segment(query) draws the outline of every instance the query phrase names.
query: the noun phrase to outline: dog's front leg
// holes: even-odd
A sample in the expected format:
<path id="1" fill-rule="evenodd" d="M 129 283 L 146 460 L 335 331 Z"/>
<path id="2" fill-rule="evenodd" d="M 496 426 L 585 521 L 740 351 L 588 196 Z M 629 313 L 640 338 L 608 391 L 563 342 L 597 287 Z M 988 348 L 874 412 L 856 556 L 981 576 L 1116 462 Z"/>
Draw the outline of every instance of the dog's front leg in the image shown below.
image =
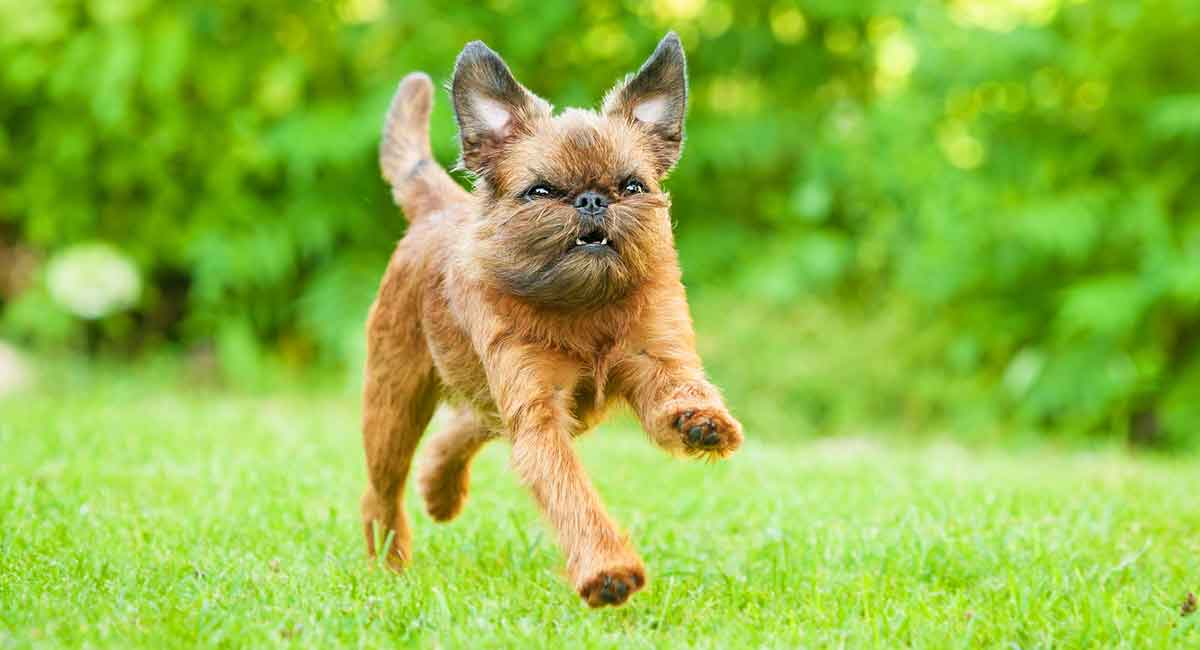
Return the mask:
<path id="1" fill-rule="evenodd" d="M 569 397 L 579 369 L 566 360 L 549 358 L 545 351 L 507 350 L 498 354 L 489 365 L 490 382 L 512 441 L 512 465 L 522 481 L 529 486 L 539 506 L 556 530 L 559 542 L 565 553 L 569 578 L 580 595 L 590 606 L 619 605 L 646 584 L 644 566 L 629 542 L 610 518 L 571 446 L 573 424 L 569 412 Z"/>
<path id="2" fill-rule="evenodd" d="M 728 411 L 718 390 L 707 380 L 699 356 L 694 349 L 694 338 L 686 303 L 681 299 L 662 301 L 669 309 L 651 319 L 651 327 L 631 354 L 618 365 L 617 376 L 624 396 L 638 416 L 644 428 L 657 445 L 671 452 L 714 457 L 726 457 L 733 453 L 743 441 L 742 426 Z"/>
<path id="3" fill-rule="evenodd" d="M 733 453 L 743 441 L 742 426 L 727 410 L 719 393 L 698 370 L 689 370 L 653 359 L 647 359 L 641 363 L 636 375 L 639 381 L 631 385 L 626 396 L 650 437 L 660 446 L 669 451 L 714 457 L 726 457 Z"/>

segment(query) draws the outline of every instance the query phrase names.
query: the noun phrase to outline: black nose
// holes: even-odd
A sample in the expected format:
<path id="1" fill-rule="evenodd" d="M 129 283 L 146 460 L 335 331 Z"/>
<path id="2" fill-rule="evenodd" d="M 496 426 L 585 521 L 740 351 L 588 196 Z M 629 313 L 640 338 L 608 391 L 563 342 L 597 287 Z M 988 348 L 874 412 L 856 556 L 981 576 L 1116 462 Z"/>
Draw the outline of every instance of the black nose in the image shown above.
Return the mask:
<path id="1" fill-rule="evenodd" d="M 598 192 L 592 191 L 586 191 L 576 196 L 573 205 L 581 214 L 592 216 L 600 214 L 604 212 L 609 204 L 608 198 Z"/>

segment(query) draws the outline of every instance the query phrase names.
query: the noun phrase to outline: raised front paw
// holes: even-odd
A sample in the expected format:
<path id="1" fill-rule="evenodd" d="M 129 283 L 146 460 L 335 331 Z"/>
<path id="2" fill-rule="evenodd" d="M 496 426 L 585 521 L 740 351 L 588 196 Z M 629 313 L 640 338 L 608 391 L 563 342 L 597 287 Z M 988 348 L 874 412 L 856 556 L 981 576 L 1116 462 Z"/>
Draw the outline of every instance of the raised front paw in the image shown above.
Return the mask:
<path id="1" fill-rule="evenodd" d="M 681 441 L 684 448 L 688 453 L 712 455 L 725 457 L 733 453 L 740 445 L 743 439 L 740 424 L 722 408 L 695 406 L 688 406 L 677 409 L 671 416 L 670 420 Z"/>
<path id="2" fill-rule="evenodd" d="M 593 608 L 609 605 L 617 606 L 623 603 L 634 593 L 642 588 L 645 584 L 645 576 L 644 569 L 639 565 L 619 567 L 611 567 L 599 570 L 593 575 L 581 581 L 578 591 L 581 597 Z"/>

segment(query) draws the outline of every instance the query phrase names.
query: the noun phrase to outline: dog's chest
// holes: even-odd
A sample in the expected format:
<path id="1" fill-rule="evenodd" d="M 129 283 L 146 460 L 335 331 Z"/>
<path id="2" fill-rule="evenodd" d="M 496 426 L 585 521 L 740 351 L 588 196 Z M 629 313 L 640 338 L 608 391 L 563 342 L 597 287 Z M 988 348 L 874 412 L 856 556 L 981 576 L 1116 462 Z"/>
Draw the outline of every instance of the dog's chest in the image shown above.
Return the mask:
<path id="1" fill-rule="evenodd" d="M 429 347 L 441 381 L 443 398 L 452 403 L 460 404 L 489 415 L 498 415 L 496 403 L 490 389 L 486 370 L 465 336 L 441 337 L 436 341 L 430 341 Z M 579 433 L 599 424 L 612 398 L 611 353 L 601 353 L 590 359 L 579 359 L 574 384 L 561 390 L 568 399 L 565 405 L 572 417 L 580 426 L 575 433 Z"/>
<path id="2" fill-rule="evenodd" d="M 495 414 L 496 410 L 490 391 L 485 368 L 474 351 L 466 334 L 455 328 L 447 328 L 439 332 L 440 336 L 429 337 L 428 346 L 441 381 L 443 397 L 449 402 L 471 406 L 476 410 Z"/>
<path id="3" fill-rule="evenodd" d="M 610 366 L 603 361 L 584 368 L 572 394 L 571 410 L 573 419 L 580 425 L 575 434 L 583 433 L 599 423 L 603 418 L 612 399 L 611 387 L 612 383 L 608 370 Z"/>

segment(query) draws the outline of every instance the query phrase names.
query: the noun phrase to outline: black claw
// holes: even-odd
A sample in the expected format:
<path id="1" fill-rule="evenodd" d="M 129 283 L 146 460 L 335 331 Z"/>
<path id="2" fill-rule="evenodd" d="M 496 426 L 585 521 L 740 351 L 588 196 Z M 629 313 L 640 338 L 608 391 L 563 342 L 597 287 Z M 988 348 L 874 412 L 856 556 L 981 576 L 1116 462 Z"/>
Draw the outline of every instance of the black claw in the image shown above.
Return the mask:
<path id="1" fill-rule="evenodd" d="M 702 438 L 703 434 L 703 430 L 701 426 L 697 426 L 690 429 L 688 433 L 688 438 L 691 443 L 695 444 L 700 442 Z"/>
<path id="2" fill-rule="evenodd" d="M 616 587 L 614 585 L 611 576 L 605 575 L 603 585 L 600 594 L 602 600 L 607 603 L 612 603 L 617 602 L 617 595 L 615 592 Z"/>
<path id="3" fill-rule="evenodd" d="M 680 430 L 682 430 L 686 422 L 691 419 L 694 413 L 692 410 L 688 410 L 681 413 L 678 417 L 675 422 L 675 427 Z"/>
<path id="4" fill-rule="evenodd" d="M 628 586 L 625 582 L 621 581 L 616 583 L 615 587 L 618 597 L 623 599 L 627 595 L 629 590 Z"/>

